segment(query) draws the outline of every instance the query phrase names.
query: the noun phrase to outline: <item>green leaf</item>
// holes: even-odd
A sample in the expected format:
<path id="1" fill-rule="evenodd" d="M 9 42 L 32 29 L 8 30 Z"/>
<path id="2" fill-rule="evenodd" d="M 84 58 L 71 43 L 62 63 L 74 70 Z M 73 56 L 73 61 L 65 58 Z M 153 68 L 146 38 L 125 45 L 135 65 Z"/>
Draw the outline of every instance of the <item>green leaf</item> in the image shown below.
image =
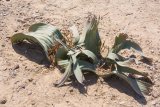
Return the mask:
<path id="1" fill-rule="evenodd" d="M 84 43 L 85 48 L 91 51 L 97 56 L 101 55 L 100 54 L 100 51 L 101 41 L 98 30 L 98 24 L 99 22 L 95 16 L 92 17 L 87 21 L 86 26 L 85 26 L 81 37 L 80 38 L 79 44 Z"/>
<path id="2" fill-rule="evenodd" d="M 41 46 L 45 53 L 48 59 L 49 59 L 48 52 L 50 49 L 51 51 L 53 47 L 59 44 L 59 42 L 57 42 L 57 40 L 62 41 L 63 37 L 59 30 L 54 26 L 47 24 L 42 23 L 38 23 L 33 25 L 29 28 L 29 32 L 27 33 L 18 33 L 12 36 L 11 39 L 12 44 L 16 44 L 20 42 L 23 42 L 23 40 L 26 40 L 32 43 L 35 43 Z"/>
<path id="3" fill-rule="evenodd" d="M 72 69 L 72 60 L 70 60 L 68 65 L 67 68 L 66 68 L 62 78 L 56 83 L 57 88 L 58 87 L 62 86 L 69 77 L 71 75 Z"/>
<path id="4" fill-rule="evenodd" d="M 124 43 L 125 43 L 128 36 L 129 35 L 123 34 L 125 33 L 120 33 L 119 35 L 115 37 L 115 42 L 110 52 L 117 53 L 123 48 Z"/>
<path id="5" fill-rule="evenodd" d="M 118 70 L 121 72 L 123 72 L 135 74 L 144 76 L 148 76 L 148 74 L 144 72 L 140 72 L 134 69 L 128 67 L 130 64 L 134 62 L 134 58 L 132 59 L 133 58 L 123 61 L 119 61 L 121 58 L 121 60 L 124 58 L 119 55 L 114 53 L 109 53 L 108 57 L 106 57 L 113 61 L 113 63 L 118 65 Z"/>
<path id="6" fill-rule="evenodd" d="M 125 58 L 122 56 L 121 55 L 110 52 L 109 53 L 106 58 L 106 62 L 108 62 L 108 61 L 113 64 L 115 64 L 115 63 L 121 66 L 128 66 L 134 63 L 136 63 L 137 65 L 138 62 L 139 61 L 134 58 Z"/>
<path id="7" fill-rule="evenodd" d="M 133 41 L 129 40 L 127 40 L 128 35 L 123 33 L 120 33 L 119 36 L 118 35 L 115 39 L 115 42 L 112 48 L 112 52 L 114 53 L 118 53 L 120 50 L 125 49 L 131 49 L 132 48 L 141 53 L 142 53 L 142 49 L 141 48 L 138 44 Z"/>
<path id="8" fill-rule="evenodd" d="M 121 66 L 128 66 L 134 62 L 135 62 L 134 59 L 130 58 L 132 59 L 127 59 L 127 60 L 123 57 L 121 55 L 110 52 L 109 52 L 107 56 L 106 61 L 107 62 L 111 64 L 117 64 Z"/>
<path id="9" fill-rule="evenodd" d="M 28 30 L 30 32 L 34 32 L 40 29 L 40 26 L 46 26 L 48 24 L 42 23 L 36 23 L 32 25 L 31 25 Z M 42 29 L 43 29 L 43 28 L 42 27 Z"/>
<path id="10" fill-rule="evenodd" d="M 59 47 L 55 55 L 55 60 L 56 64 L 58 62 L 56 61 L 65 60 L 69 57 L 67 55 L 68 51 L 62 46 L 60 47 Z"/>
<path id="11" fill-rule="evenodd" d="M 142 72 L 140 72 L 136 70 L 129 67 L 119 66 L 117 66 L 119 72 L 126 73 L 135 74 L 145 76 L 145 77 L 148 76 L 148 73 Z"/>
<path id="12" fill-rule="evenodd" d="M 120 55 L 110 52 L 109 52 L 107 56 L 107 58 L 112 60 L 115 61 L 125 61 L 125 58 Z"/>
<path id="13" fill-rule="evenodd" d="M 82 53 L 88 56 L 88 58 L 91 58 L 92 59 L 94 64 L 97 64 L 98 62 L 98 60 L 96 56 L 92 51 L 86 50 L 82 50 Z"/>
<path id="14" fill-rule="evenodd" d="M 115 37 L 115 42 L 113 46 L 113 48 L 116 48 L 116 46 L 120 45 L 120 44 L 125 42 L 128 37 L 128 35 L 123 33 L 120 33 L 119 35 Z"/>
<path id="15" fill-rule="evenodd" d="M 77 75 L 83 75 L 81 74 L 82 71 L 90 71 L 94 73 L 96 73 L 96 67 L 92 64 L 86 61 L 83 61 L 83 60 L 77 60 L 77 63 L 79 68 L 76 68 L 74 72 L 76 72 L 77 73 Z M 61 66 L 61 67 L 66 68 L 68 66 L 69 62 L 68 60 L 61 60 L 61 61 L 58 61 L 58 65 Z M 83 76 L 82 77 L 83 80 L 81 80 L 79 79 L 81 81 L 84 81 L 83 77 L 84 78 Z M 78 74 L 77 72 L 80 72 L 80 74 Z M 76 78 L 80 78 L 80 77 L 76 77 Z M 76 65 L 75 66 L 77 67 Z M 78 70 L 78 71 L 75 71 Z M 81 69 L 79 70 L 79 69 Z M 83 70 L 81 71 L 81 70 Z M 76 76 L 76 75 L 75 76 Z M 78 79 L 77 80 L 78 80 Z"/>
<path id="16" fill-rule="evenodd" d="M 79 83 L 83 84 L 84 79 L 85 81 L 83 74 L 82 75 L 82 70 L 81 70 L 78 62 L 77 61 L 76 55 L 72 55 L 73 65 L 73 71 L 75 76 Z"/>
<path id="17" fill-rule="evenodd" d="M 147 57 L 143 54 L 143 52 L 141 48 L 138 44 L 133 41 L 129 40 L 127 40 L 128 35 L 123 33 L 120 33 L 119 36 L 118 35 L 115 39 L 115 42 L 112 48 L 109 52 L 110 53 L 116 53 L 117 54 L 120 50 L 125 49 L 131 49 L 132 48 L 138 52 L 141 56 L 141 60 L 139 61 L 141 61 L 148 64 L 152 64 L 152 59 Z"/>
<path id="18" fill-rule="evenodd" d="M 133 48 L 135 50 L 141 55 L 142 59 L 145 59 L 147 63 L 152 63 L 152 59 L 147 57 L 143 54 L 143 52 L 141 48 L 138 44 L 133 41 L 129 40 L 127 40 L 128 35 L 123 33 L 120 33 L 119 36 L 118 35 L 115 39 L 115 42 L 111 50 L 110 51 L 110 52 L 117 53 L 121 50 L 124 49 L 129 49 Z"/>
<path id="19" fill-rule="evenodd" d="M 130 58 L 124 61 L 116 61 L 117 64 L 121 66 L 128 66 L 134 63 L 135 63 L 135 59 L 134 58 Z"/>
<path id="20" fill-rule="evenodd" d="M 72 32 L 73 36 L 73 42 L 75 45 L 78 44 L 78 43 L 80 39 L 80 37 L 76 26 L 74 24 L 71 28 L 70 26 L 70 31 Z"/>
<path id="21" fill-rule="evenodd" d="M 125 80 L 125 81 L 129 83 L 129 85 L 133 88 L 135 92 L 141 96 L 143 96 L 143 94 L 149 94 L 150 90 L 151 84 L 144 81 L 142 81 L 138 79 L 129 77 L 122 73 L 116 72 L 118 71 L 113 71 L 115 74 L 116 75 L 121 78 Z"/>
<path id="22" fill-rule="evenodd" d="M 96 73 L 96 69 L 95 65 L 92 64 L 86 61 L 80 60 L 78 60 L 78 63 L 80 67 L 80 69 L 87 71 L 92 71 L 90 72 Z"/>
<path id="23" fill-rule="evenodd" d="M 65 70 L 69 63 L 69 60 L 61 60 L 56 63 L 63 68 L 65 68 Z"/>

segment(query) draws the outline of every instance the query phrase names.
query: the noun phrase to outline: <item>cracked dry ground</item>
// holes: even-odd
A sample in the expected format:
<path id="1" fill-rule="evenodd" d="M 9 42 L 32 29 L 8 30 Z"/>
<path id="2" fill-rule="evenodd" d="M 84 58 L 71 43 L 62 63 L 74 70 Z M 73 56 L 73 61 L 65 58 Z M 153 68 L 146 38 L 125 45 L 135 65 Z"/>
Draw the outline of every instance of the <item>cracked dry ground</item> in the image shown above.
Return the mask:
<path id="1" fill-rule="evenodd" d="M 122 107 L 134 107 L 138 106 L 155 107 L 160 107 L 160 42 L 160 0 L 87 0 L 0 0 L 0 107 L 94 107 Z M 99 31 L 102 39 L 106 39 L 106 45 L 110 47 L 113 43 L 116 35 L 121 32 L 126 32 L 129 36 L 129 38 L 137 42 L 142 48 L 145 54 L 153 59 L 153 65 L 150 66 L 143 64 L 135 68 L 143 71 L 148 72 L 154 84 L 153 89 L 150 95 L 145 97 L 146 99 L 138 97 L 132 89 L 124 82 L 116 78 L 112 78 L 101 81 L 94 75 L 87 77 L 87 86 L 88 88 L 87 93 L 82 94 L 80 86 L 74 82 L 68 82 L 66 86 L 59 88 L 54 87 L 53 83 L 60 78 L 60 74 L 57 69 L 44 67 L 45 62 L 42 58 L 42 53 L 37 56 L 34 54 L 30 55 L 30 61 L 28 58 L 29 53 L 33 51 L 34 47 L 26 45 L 26 47 L 20 48 L 21 54 L 17 54 L 12 47 L 9 37 L 18 32 L 26 32 L 28 27 L 32 24 L 38 22 L 42 22 L 49 23 L 56 26 L 61 29 L 65 29 L 74 24 L 78 25 L 80 32 L 89 13 L 92 13 L 98 16 L 101 16 L 99 27 Z"/>

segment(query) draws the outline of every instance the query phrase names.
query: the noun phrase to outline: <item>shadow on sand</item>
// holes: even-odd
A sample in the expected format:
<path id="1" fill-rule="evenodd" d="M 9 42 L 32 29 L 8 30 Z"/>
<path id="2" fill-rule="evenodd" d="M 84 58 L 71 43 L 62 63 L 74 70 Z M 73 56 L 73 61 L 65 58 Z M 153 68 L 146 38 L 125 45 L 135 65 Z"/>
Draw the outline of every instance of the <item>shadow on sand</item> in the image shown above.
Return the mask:
<path id="1" fill-rule="evenodd" d="M 37 45 L 24 42 L 14 45 L 12 45 L 14 49 L 17 53 L 22 55 L 29 59 L 30 60 L 35 62 L 39 64 L 42 64 L 48 67 L 50 64 L 50 63 L 47 59 L 42 48 Z M 145 97 L 140 96 L 136 94 L 130 86 L 124 81 L 115 76 L 110 76 L 112 77 L 109 77 L 103 80 L 107 83 L 107 84 L 113 88 L 116 88 L 119 92 L 124 93 L 130 96 L 132 96 L 135 100 L 139 102 L 140 104 L 145 105 L 147 104 L 147 102 L 145 98 Z M 90 85 L 96 84 L 98 79 L 98 78 L 95 74 L 91 73 L 87 73 L 90 75 L 85 74 L 86 81 L 84 82 L 85 86 L 80 84 L 76 81 L 74 80 L 76 80 L 74 76 L 71 77 L 71 83 L 67 85 L 69 85 L 73 87 L 78 89 L 80 93 L 85 94 L 87 93 L 87 89 L 86 87 Z"/>
<path id="2" fill-rule="evenodd" d="M 76 78 L 72 76 L 71 79 L 72 82 L 69 84 L 71 86 L 78 89 L 80 93 L 85 94 L 87 94 L 87 87 L 89 86 L 97 83 L 98 78 L 95 74 L 91 73 L 86 74 L 84 75 L 85 77 L 84 85 L 81 84 L 76 81 L 75 82 Z M 88 74 L 89 74 L 89 75 L 88 76 Z"/>
<path id="3" fill-rule="evenodd" d="M 132 97 L 139 103 L 143 105 L 146 105 L 147 103 L 147 102 L 144 96 L 140 96 L 134 92 L 134 91 L 127 82 L 113 75 L 114 76 L 109 77 L 104 79 L 104 83 L 105 82 L 111 87 L 117 89 L 120 93 L 124 93 Z M 87 93 L 87 89 L 86 87 L 90 85 L 92 85 L 97 83 L 98 77 L 95 75 L 91 73 L 88 73 L 91 75 L 85 75 L 86 80 L 87 79 L 84 84 L 86 85 L 83 85 L 79 84 L 76 80 L 75 82 L 75 77 L 72 77 L 71 79 L 71 83 L 69 85 L 73 87 L 78 89 L 80 93 L 85 94 Z"/>
<path id="4" fill-rule="evenodd" d="M 129 84 L 125 81 L 121 79 L 114 75 L 110 77 L 103 80 L 107 83 L 107 84 L 113 88 L 117 89 L 119 92 L 124 93 L 132 97 L 138 102 L 143 105 L 146 105 L 147 103 L 147 102 L 144 96 L 141 96 L 134 92 L 134 91 Z"/>
<path id="5" fill-rule="evenodd" d="M 12 46 L 16 53 L 17 53 L 24 56 L 30 60 L 39 64 L 45 65 L 47 68 L 50 64 L 50 63 L 47 59 L 43 50 L 41 47 L 35 44 L 27 43 L 28 42 L 23 42 L 18 44 L 12 45 Z"/>

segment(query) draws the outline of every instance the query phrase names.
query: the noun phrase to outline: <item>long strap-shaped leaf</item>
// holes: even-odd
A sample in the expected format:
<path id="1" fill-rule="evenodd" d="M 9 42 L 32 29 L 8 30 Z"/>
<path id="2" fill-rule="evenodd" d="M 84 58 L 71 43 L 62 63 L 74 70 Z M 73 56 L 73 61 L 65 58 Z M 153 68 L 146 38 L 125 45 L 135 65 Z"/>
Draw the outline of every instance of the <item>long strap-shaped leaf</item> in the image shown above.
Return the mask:
<path id="1" fill-rule="evenodd" d="M 86 50 L 82 50 L 82 53 L 86 55 L 93 60 L 93 63 L 96 64 L 98 63 L 98 60 L 96 56 L 92 51 Z"/>
<path id="2" fill-rule="evenodd" d="M 118 71 L 123 73 L 127 73 L 141 75 L 146 77 L 147 75 L 148 77 L 148 73 L 144 72 L 140 72 L 136 70 L 129 67 L 120 66 L 116 66 L 118 67 Z"/>
<path id="3" fill-rule="evenodd" d="M 112 52 L 114 53 L 118 53 L 120 50 L 125 49 L 131 49 L 132 48 L 142 53 L 142 50 L 140 46 L 136 43 L 130 40 L 127 40 L 128 35 L 123 33 L 120 33 L 119 36 L 118 35 L 115 39 L 115 42 L 112 48 Z"/>
<path id="4" fill-rule="evenodd" d="M 94 73 L 96 73 L 96 69 L 95 65 L 92 64 L 86 61 L 80 60 L 78 60 L 78 64 L 79 64 L 81 70 L 92 71 Z M 66 68 L 69 63 L 69 61 L 67 60 L 60 60 L 62 61 L 58 61 L 58 65 L 64 68 Z"/>
<path id="5" fill-rule="evenodd" d="M 78 61 L 80 68 L 80 69 L 93 72 L 94 73 L 96 73 L 96 69 L 95 65 L 92 64 L 86 61 L 80 60 L 78 60 Z"/>
<path id="6" fill-rule="evenodd" d="M 109 52 L 106 58 L 108 58 L 114 61 L 125 61 L 125 58 L 115 53 Z"/>
<path id="7" fill-rule="evenodd" d="M 12 36 L 11 38 L 11 42 L 14 44 L 21 42 L 24 40 L 28 40 L 30 42 L 36 43 L 40 45 L 43 49 L 48 59 L 49 59 L 48 54 L 48 50 L 51 49 L 52 49 L 52 47 L 57 45 L 58 44 L 60 43 L 56 41 L 59 40 L 57 41 L 62 41 L 63 37 L 59 30 L 54 26 L 47 24 L 42 23 L 38 23 L 33 25 L 29 28 L 29 32 L 27 33 L 18 33 Z"/>
<path id="8" fill-rule="evenodd" d="M 121 66 L 128 66 L 136 62 L 134 58 L 130 58 L 124 61 L 116 61 L 117 64 Z"/>
<path id="9" fill-rule="evenodd" d="M 83 84 L 83 82 L 85 79 L 82 73 L 82 69 L 81 71 L 79 64 L 77 60 L 76 55 L 72 55 L 73 65 L 73 71 L 75 76 L 79 83 Z"/>
<path id="10" fill-rule="evenodd" d="M 116 63 L 121 66 L 128 66 L 135 62 L 135 60 L 136 59 L 132 58 L 127 59 L 117 54 L 110 52 L 109 53 L 107 56 L 107 59 L 106 60 L 110 59 L 111 60 L 115 63 Z"/>
<path id="11" fill-rule="evenodd" d="M 67 65 L 68 67 L 69 61 L 70 60 L 59 60 L 61 61 L 57 61 L 57 64 L 63 68 L 66 69 Z"/>
<path id="12" fill-rule="evenodd" d="M 55 57 L 55 62 L 58 63 L 58 61 L 62 60 L 66 60 L 68 58 L 67 54 L 68 52 L 62 45 L 61 48 L 60 46 L 56 52 Z"/>
<path id="13" fill-rule="evenodd" d="M 116 61 L 121 59 L 124 57 L 121 57 L 121 56 L 114 53 L 109 53 L 108 57 L 106 58 L 108 58 L 118 65 L 118 69 L 120 72 L 124 72 L 134 74 L 145 76 L 149 75 L 148 74 L 144 72 L 140 72 L 136 70 L 129 67 L 127 66 L 133 63 L 134 61 L 134 59 L 130 59 L 123 61 Z"/>
<path id="14" fill-rule="evenodd" d="M 115 74 L 116 75 L 121 78 L 125 80 L 125 81 L 129 83 L 129 85 L 133 88 L 135 92 L 141 96 L 143 96 L 143 94 L 149 94 L 150 90 L 151 83 L 150 85 L 149 83 L 139 80 L 138 79 L 129 77 L 122 73 L 120 73 L 117 71 L 113 71 Z"/>
<path id="15" fill-rule="evenodd" d="M 65 71 L 61 80 L 56 83 L 56 84 L 58 87 L 62 86 L 67 79 L 68 79 L 71 74 L 72 70 L 72 58 L 69 62 L 68 66 L 66 67 Z"/>
<path id="16" fill-rule="evenodd" d="M 100 51 L 101 41 L 98 30 L 98 25 L 99 21 L 95 16 L 91 16 L 87 22 L 84 28 L 83 32 L 81 36 L 78 44 L 84 43 L 86 49 L 90 50 L 91 51 L 97 56 L 101 55 L 100 54 Z"/>
<path id="17" fill-rule="evenodd" d="M 123 33 L 120 33 L 119 36 L 116 37 L 115 40 L 114 46 L 112 47 L 111 52 L 116 53 L 118 53 L 120 50 L 125 49 L 129 49 L 133 48 L 135 50 L 139 53 L 140 53 L 141 57 L 146 60 L 150 62 L 152 62 L 152 59 L 145 56 L 141 48 L 138 44 L 133 41 L 129 40 L 127 40 L 128 35 Z"/>
<path id="18" fill-rule="evenodd" d="M 124 43 L 128 37 L 128 35 L 123 33 L 120 33 L 119 35 L 115 37 L 115 42 L 113 46 L 113 48 L 115 48 L 122 43 Z"/>

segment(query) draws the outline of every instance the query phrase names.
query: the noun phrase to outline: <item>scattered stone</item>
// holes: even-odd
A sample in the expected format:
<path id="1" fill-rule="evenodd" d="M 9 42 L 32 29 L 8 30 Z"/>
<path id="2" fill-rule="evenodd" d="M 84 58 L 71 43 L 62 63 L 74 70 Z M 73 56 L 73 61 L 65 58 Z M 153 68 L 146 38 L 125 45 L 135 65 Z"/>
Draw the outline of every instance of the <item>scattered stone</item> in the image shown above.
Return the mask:
<path id="1" fill-rule="evenodd" d="M 27 66 L 25 66 L 25 69 L 27 69 Z"/>
<path id="2" fill-rule="evenodd" d="M 126 16 L 132 15 L 134 13 L 126 13 Z"/>
<path id="3" fill-rule="evenodd" d="M 151 53 L 154 53 L 154 50 L 151 50 Z"/>
<path id="4" fill-rule="evenodd" d="M 68 90 L 72 93 L 73 91 L 73 89 Z"/>
<path id="5" fill-rule="evenodd" d="M 33 101 L 33 102 L 30 103 L 33 105 L 37 104 Z"/>
<path id="6" fill-rule="evenodd" d="M 33 78 L 28 79 L 29 82 L 32 82 L 33 80 Z"/>
<path id="7" fill-rule="evenodd" d="M 18 63 L 13 69 L 14 70 L 18 69 L 19 67 Z"/>
<path id="8" fill-rule="evenodd" d="M 4 47 L 5 47 L 5 44 L 3 42 L 1 46 Z"/>
<path id="9" fill-rule="evenodd" d="M 4 104 L 8 101 L 4 98 L 0 100 L 0 104 Z"/>
<path id="10" fill-rule="evenodd" d="M 68 99 L 67 101 L 66 99 L 66 103 L 69 103 Z"/>
<path id="11" fill-rule="evenodd" d="M 33 93 L 30 91 L 29 90 L 28 95 L 31 95 Z"/>
<path id="12" fill-rule="evenodd" d="M 20 86 L 21 89 L 25 89 L 25 84 L 24 84 Z"/>
<path id="13" fill-rule="evenodd" d="M 18 92 L 23 89 L 25 89 L 26 85 L 27 84 L 23 84 L 19 86 L 18 85 L 17 92 Z"/>
<path id="14" fill-rule="evenodd" d="M 13 84 L 16 84 L 21 81 L 17 81 Z"/>
<path id="15" fill-rule="evenodd" d="M 18 30 L 13 31 L 16 32 L 18 32 Z"/>
<path id="16" fill-rule="evenodd" d="M 8 68 L 4 68 L 4 71 L 8 70 L 6 69 Z"/>
<path id="17" fill-rule="evenodd" d="M 116 100 L 116 96 L 114 95 L 112 95 L 111 98 L 111 100 Z"/>

